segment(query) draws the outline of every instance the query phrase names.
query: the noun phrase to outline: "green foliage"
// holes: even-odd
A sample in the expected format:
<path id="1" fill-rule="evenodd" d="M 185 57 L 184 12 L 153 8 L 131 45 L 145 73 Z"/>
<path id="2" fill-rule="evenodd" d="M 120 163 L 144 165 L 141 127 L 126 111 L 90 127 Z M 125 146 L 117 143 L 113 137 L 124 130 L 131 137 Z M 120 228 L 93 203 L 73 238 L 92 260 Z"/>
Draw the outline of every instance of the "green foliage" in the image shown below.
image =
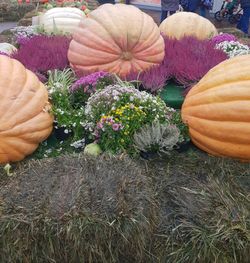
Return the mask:
<path id="1" fill-rule="evenodd" d="M 189 141 L 190 139 L 188 127 L 187 125 L 183 123 L 181 116 L 181 111 L 179 110 L 175 110 L 177 111 L 173 112 L 171 122 L 172 120 L 172 124 L 176 125 L 178 128 L 180 132 L 180 136 L 179 141 L 182 142 Z"/>
<path id="2" fill-rule="evenodd" d="M 73 132 L 74 138 L 76 140 L 82 139 L 84 132 L 83 126 L 82 126 L 84 119 L 84 104 L 80 105 L 81 104 L 72 104 L 72 101 L 74 101 L 78 94 L 70 92 L 70 87 L 75 79 L 75 77 L 71 69 L 66 69 L 62 71 L 57 70 L 49 72 L 49 76 L 47 84 L 50 96 L 52 103 L 52 110 L 55 117 L 56 128 L 64 128 L 66 134 Z"/>

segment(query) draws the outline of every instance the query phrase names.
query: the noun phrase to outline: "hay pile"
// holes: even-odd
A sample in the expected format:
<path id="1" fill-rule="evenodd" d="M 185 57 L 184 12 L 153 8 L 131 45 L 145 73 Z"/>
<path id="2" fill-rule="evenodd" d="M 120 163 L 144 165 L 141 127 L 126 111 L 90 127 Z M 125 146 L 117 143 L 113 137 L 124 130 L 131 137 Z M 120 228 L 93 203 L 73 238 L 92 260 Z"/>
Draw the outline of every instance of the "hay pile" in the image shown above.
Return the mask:
<path id="1" fill-rule="evenodd" d="M 134 161 L 125 156 L 116 157 L 102 156 L 95 159 L 81 155 L 73 155 L 37 161 L 30 161 L 17 164 L 12 171 L 16 174 L 8 178 L 2 169 L 0 173 L 0 262 L 74 262 L 168 262 L 227 263 L 234 262 L 247 263 L 250 255 L 249 177 L 250 165 L 213 158 L 195 151 L 188 155 L 180 154 L 154 162 Z"/>

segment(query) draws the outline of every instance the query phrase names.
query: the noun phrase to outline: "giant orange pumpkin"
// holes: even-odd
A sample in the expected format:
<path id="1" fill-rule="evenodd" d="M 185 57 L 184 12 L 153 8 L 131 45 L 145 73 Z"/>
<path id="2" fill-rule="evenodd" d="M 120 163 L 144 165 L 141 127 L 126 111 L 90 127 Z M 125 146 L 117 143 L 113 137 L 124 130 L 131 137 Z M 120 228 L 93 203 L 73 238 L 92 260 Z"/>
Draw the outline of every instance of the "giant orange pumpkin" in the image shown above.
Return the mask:
<path id="1" fill-rule="evenodd" d="M 134 6 L 121 4 L 111 5 L 113 4 L 104 4 L 97 9 L 91 12 L 88 17 L 82 20 L 74 35 L 69 48 L 68 57 L 72 67 L 83 75 L 98 71 L 105 71 L 115 73 L 123 77 L 130 73 L 131 71 L 135 72 L 142 71 L 161 62 L 164 56 L 164 42 L 159 29 L 150 16 L 144 13 Z"/>
<path id="2" fill-rule="evenodd" d="M 208 39 L 218 34 L 218 33 L 214 25 L 207 19 L 194 13 L 190 12 L 180 12 L 167 17 L 160 25 L 160 31 L 165 35 L 171 38 L 180 39 L 185 36 L 193 36 L 201 40 Z"/>
<path id="3" fill-rule="evenodd" d="M 0 55 L 0 163 L 22 160 L 25 156 L 30 154 L 37 148 L 39 143 L 48 137 L 52 130 L 53 119 L 49 112 L 50 106 L 48 102 L 48 94 L 46 89 L 42 83 L 38 79 L 35 74 L 28 70 L 19 62 L 6 56 Z"/>
<path id="4" fill-rule="evenodd" d="M 250 55 L 246 55 L 237 57 L 224 61 L 209 71 L 196 86 L 191 89 L 186 98 L 182 107 L 182 117 L 184 122 L 188 124 L 191 138 L 194 143 L 200 148 L 207 152 L 217 156 L 224 156 L 233 157 L 238 159 L 250 161 L 250 73 Z"/>

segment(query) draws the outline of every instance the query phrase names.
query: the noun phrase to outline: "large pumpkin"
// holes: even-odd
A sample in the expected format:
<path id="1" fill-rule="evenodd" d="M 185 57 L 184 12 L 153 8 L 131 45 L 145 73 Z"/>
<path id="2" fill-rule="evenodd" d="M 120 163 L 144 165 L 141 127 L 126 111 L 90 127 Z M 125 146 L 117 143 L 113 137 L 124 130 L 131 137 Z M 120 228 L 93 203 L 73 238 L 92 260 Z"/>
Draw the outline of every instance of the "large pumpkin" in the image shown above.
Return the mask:
<path id="1" fill-rule="evenodd" d="M 237 57 L 224 61 L 209 71 L 196 86 L 191 89 L 186 98 L 182 107 L 182 118 L 184 122 L 188 124 L 191 138 L 194 143 L 200 148 L 214 155 L 233 157 L 239 159 L 250 161 L 250 76 L 249 72 L 250 66 L 250 55 L 246 55 Z"/>
<path id="2" fill-rule="evenodd" d="M 72 34 L 78 26 L 80 22 L 85 16 L 84 12 L 77 8 L 69 7 L 57 7 L 49 10 L 44 14 L 42 15 L 40 19 L 40 23 L 44 28 L 45 31 L 49 33 L 57 30 L 58 31 L 64 33 L 68 33 Z"/>
<path id="3" fill-rule="evenodd" d="M 185 36 L 193 36 L 201 40 L 208 39 L 218 34 L 218 33 L 214 25 L 207 19 L 194 13 L 190 12 L 180 12 L 167 17 L 160 25 L 160 29 L 163 34 L 171 38 L 180 39 Z"/>
<path id="4" fill-rule="evenodd" d="M 74 35 L 69 48 L 68 57 L 72 67 L 83 75 L 98 71 L 105 71 L 115 73 L 123 77 L 132 71 L 137 72 L 142 71 L 161 62 L 164 57 L 164 42 L 159 30 L 152 18 L 135 7 L 130 5 L 118 4 L 114 5 L 110 4 L 104 4 L 97 9 L 91 12 L 87 18 L 81 21 L 80 25 Z"/>
<path id="5" fill-rule="evenodd" d="M 52 130 L 53 119 L 49 112 L 50 106 L 48 102 L 48 94 L 46 89 L 42 83 L 38 79 L 35 74 L 28 70 L 19 62 L 6 56 L 0 55 L 0 163 L 22 160 L 25 156 L 30 154 L 37 148 L 39 143 L 48 137 Z"/>

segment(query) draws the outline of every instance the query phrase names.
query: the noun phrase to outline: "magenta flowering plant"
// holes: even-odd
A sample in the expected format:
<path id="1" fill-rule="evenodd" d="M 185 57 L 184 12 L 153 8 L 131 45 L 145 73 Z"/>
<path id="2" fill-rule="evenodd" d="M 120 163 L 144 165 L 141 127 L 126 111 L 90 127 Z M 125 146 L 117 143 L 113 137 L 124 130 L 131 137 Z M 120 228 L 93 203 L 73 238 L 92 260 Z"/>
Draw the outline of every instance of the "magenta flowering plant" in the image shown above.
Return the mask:
<path id="1" fill-rule="evenodd" d="M 104 88 L 104 87 L 113 83 L 112 77 L 111 74 L 103 71 L 99 71 L 86 76 L 82 77 L 75 82 L 70 88 L 71 92 L 73 92 L 79 89 L 81 89 L 85 92 L 84 93 L 90 94 L 94 93 L 98 89 Z"/>
<path id="2" fill-rule="evenodd" d="M 104 89 L 107 86 L 114 83 L 114 81 L 113 76 L 109 73 L 101 71 L 99 71 L 86 76 L 81 78 L 74 82 L 70 88 L 71 98 L 72 104 L 77 105 L 85 105 L 86 101 L 87 101 L 91 94 L 95 93 L 98 90 Z"/>
<path id="3" fill-rule="evenodd" d="M 19 60 L 24 66 L 34 72 L 37 72 L 43 74 L 47 74 L 47 70 L 63 70 L 69 66 L 69 62 L 67 57 L 67 53 L 71 39 L 65 36 L 53 36 L 37 35 L 27 39 L 27 41 L 23 42 L 15 53 L 12 54 L 12 58 Z"/>
<path id="4" fill-rule="evenodd" d="M 155 93 L 161 89 L 167 81 L 171 79 L 184 86 L 189 87 L 197 82 L 212 68 L 227 58 L 227 57 L 223 51 L 215 49 L 215 44 L 208 40 L 200 40 L 192 36 L 186 36 L 179 40 L 166 37 L 164 37 L 165 45 L 165 56 L 161 64 L 141 73 L 132 73 L 128 76 L 127 80 L 137 80 L 142 83 L 143 88 L 153 93 Z"/>
<path id="5" fill-rule="evenodd" d="M 215 45 L 216 45 L 222 42 L 227 41 L 237 41 L 237 39 L 234 35 L 226 33 L 220 33 L 220 34 L 213 37 L 210 41 Z"/>

